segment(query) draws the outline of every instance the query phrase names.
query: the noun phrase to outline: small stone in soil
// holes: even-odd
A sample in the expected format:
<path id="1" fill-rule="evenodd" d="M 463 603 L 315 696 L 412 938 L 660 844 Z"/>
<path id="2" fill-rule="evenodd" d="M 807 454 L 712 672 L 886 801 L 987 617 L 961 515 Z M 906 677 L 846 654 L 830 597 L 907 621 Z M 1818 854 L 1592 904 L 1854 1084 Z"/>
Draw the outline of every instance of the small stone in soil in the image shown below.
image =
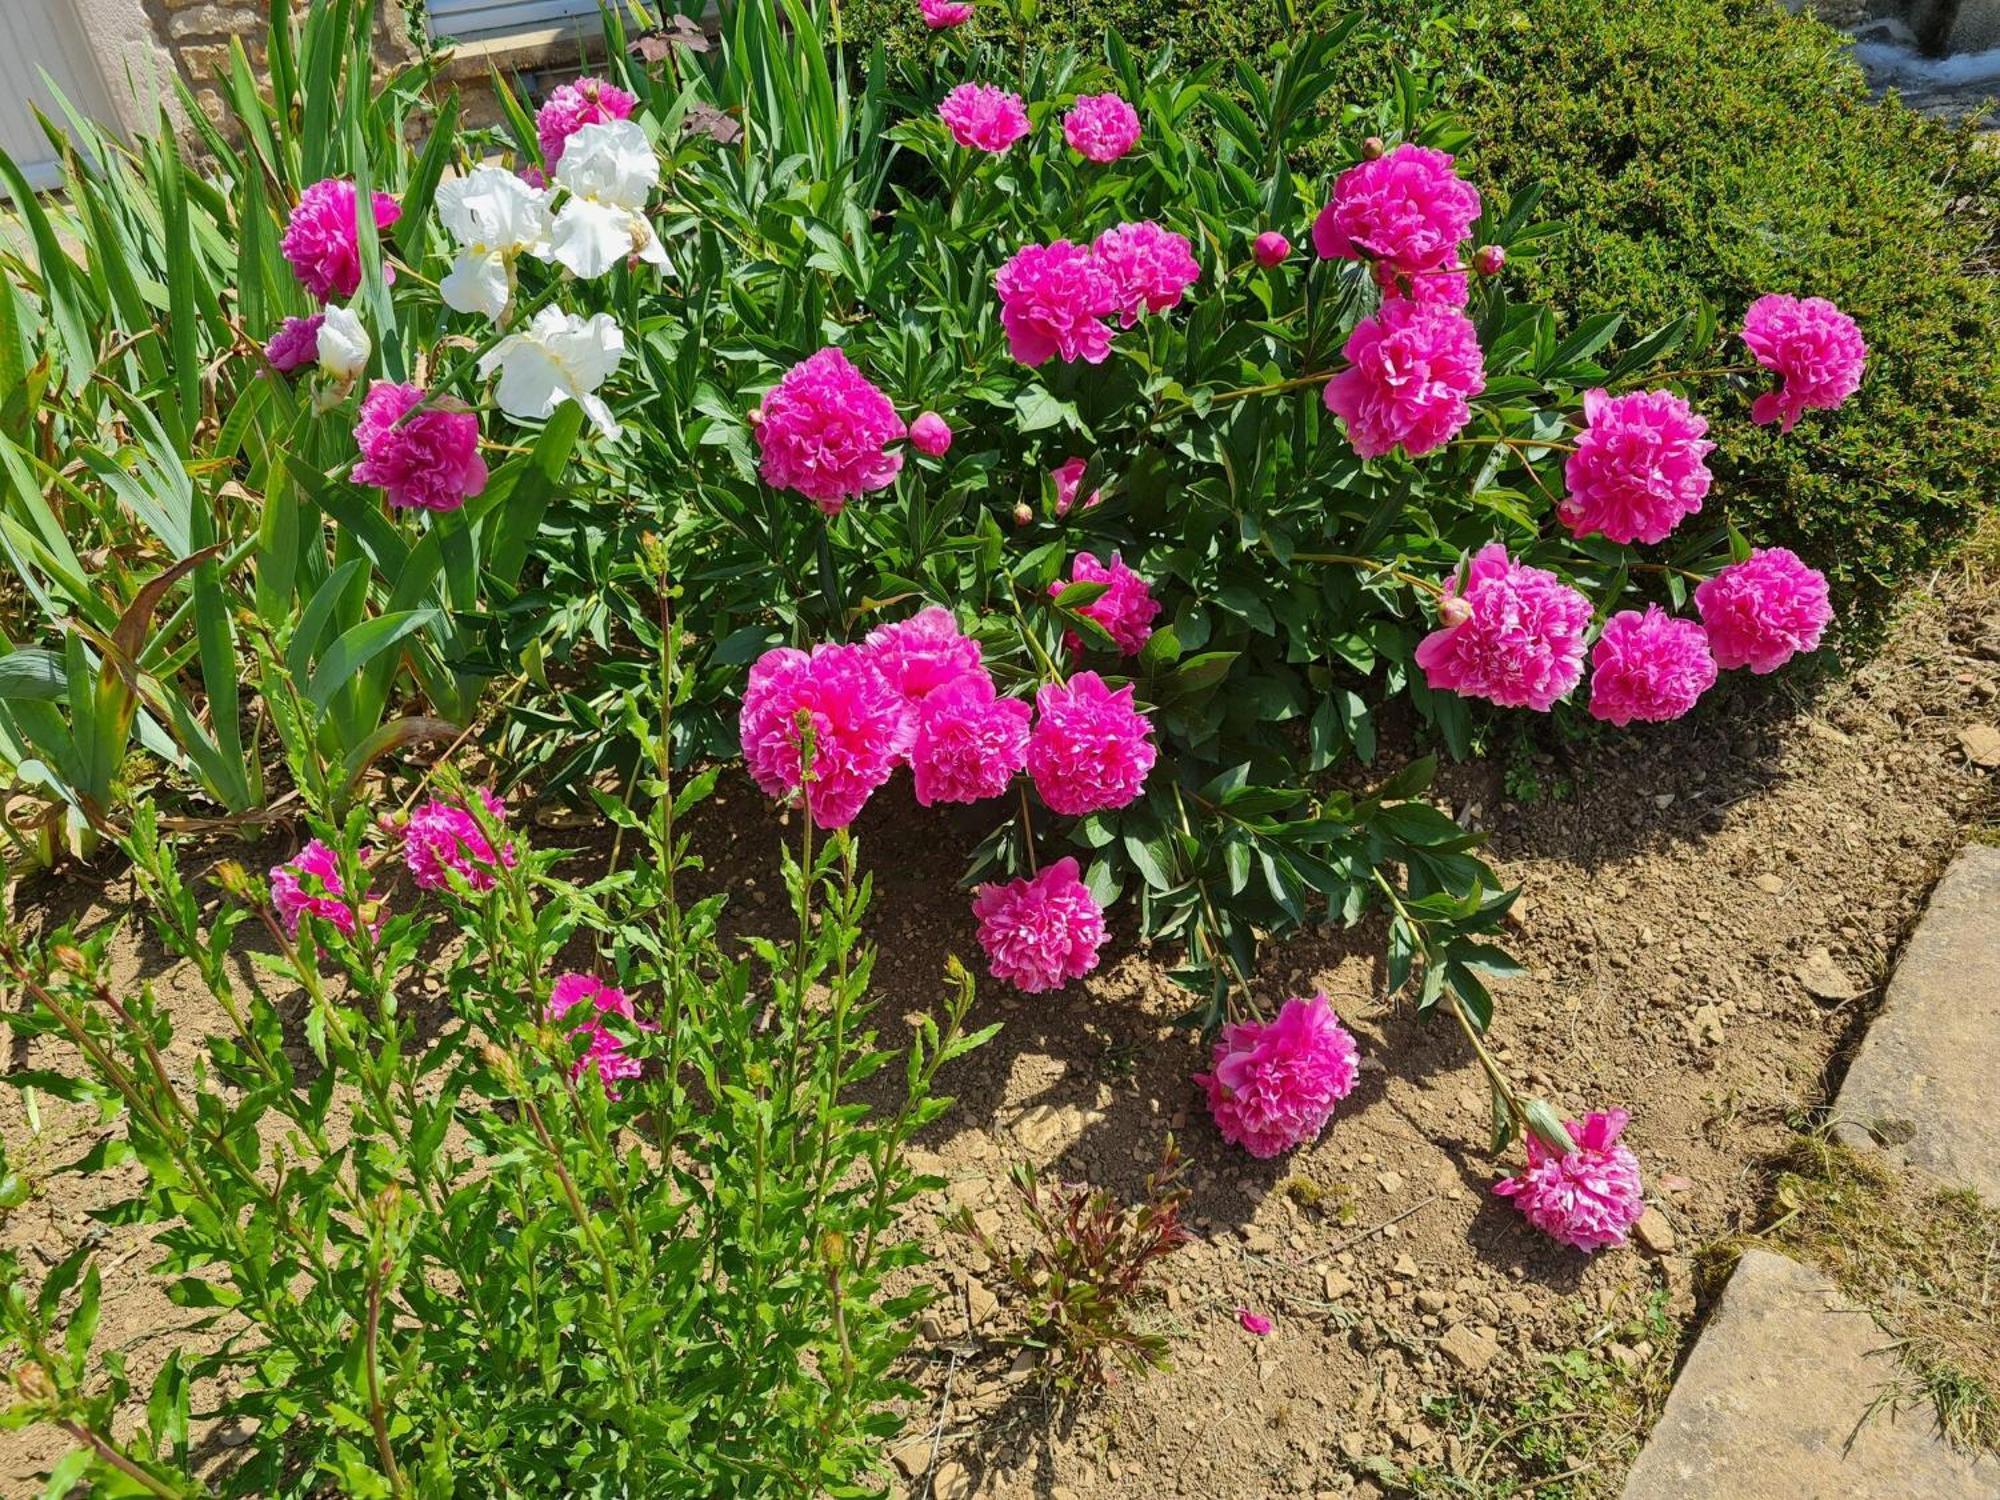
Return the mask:
<path id="1" fill-rule="evenodd" d="M 1634 1226 L 1634 1234 L 1643 1248 L 1656 1255 L 1667 1255 L 1675 1249 L 1676 1235 L 1665 1215 L 1657 1208 L 1649 1205 L 1642 1213 Z"/>
<path id="2" fill-rule="evenodd" d="M 1963 754 L 1972 765 L 1988 769 L 2000 768 L 2000 731 L 1989 725 L 1976 723 L 1968 725 L 1959 732 L 1958 741 Z"/>
<path id="3" fill-rule="evenodd" d="M 1479 1374 L 1500 1354 L 1499 1346 L 1467 1325 L 1459 1324 L 1449 1330 L 1439 1342 L 1440 1349 L 1457 1366 L 1468 1373 Z"/>

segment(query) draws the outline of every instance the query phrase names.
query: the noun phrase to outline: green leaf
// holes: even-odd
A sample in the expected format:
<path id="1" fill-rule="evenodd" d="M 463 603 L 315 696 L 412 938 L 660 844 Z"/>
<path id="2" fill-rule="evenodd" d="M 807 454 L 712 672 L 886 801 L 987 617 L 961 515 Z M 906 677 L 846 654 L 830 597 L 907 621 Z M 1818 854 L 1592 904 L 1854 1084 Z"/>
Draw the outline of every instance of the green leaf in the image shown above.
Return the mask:
<path id="1" fill-rule="evenodd" d="M 419 609 L 381 615 L 367 619 L 343 633 L 319 659 L 306 690 L 306 698 L 323 713 L 327 711 L 336 695 L 348 686 L 366 664 L 412 635 L 443 622 L 443 613 L 434 609 Z"/>

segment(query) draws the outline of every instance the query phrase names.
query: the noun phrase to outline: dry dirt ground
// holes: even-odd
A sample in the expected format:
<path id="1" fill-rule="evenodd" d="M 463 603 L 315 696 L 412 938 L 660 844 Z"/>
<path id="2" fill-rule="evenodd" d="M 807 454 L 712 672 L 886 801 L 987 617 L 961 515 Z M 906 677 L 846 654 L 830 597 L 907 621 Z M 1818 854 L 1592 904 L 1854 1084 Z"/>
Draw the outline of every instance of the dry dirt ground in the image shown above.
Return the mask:
<path id="1" fill-rule="evenodd" d="M 1388 1493 L 1579 1496 L 1613 1493 L 1699 1308 L 1696 1251 L 1762 1222 L 1766 1159 L 1823 1103 L 1935 878 L 1963 840 L 1991 828 L 2000 698 L 2000 601 L 1992 566 L 1943 574 L 1911 604 L 1873 657 L 1818 685 L 1738 683 L 1688 722 L 1551 755 L 1499 738 L 1489 759 L 1448 770 L 1438 795 L 1464 823 L 1490 831 L 1495 862 L 1524 892 L 1509 941 L 1530 974 L 1503 987 L 1493 1037 L 1501 1057 L 1568 1112 L 1623 1105 L 1654 1205 L 1645 1244 L 1589 1259 L 1542 1241 L 1489 1188 L 1501 1170 L 1486 1154 L 1487 1095 L 1462 1039 L 1383 1000 L 1378 929 L 1316 933 L 1270 949 L 1254 983 L 1270 1000 L 1323 987 L 1362 1044 L 1365 1073 L 1318 1144 L 1263 1164 L 1221 1143 L 1188 1077 L 1204 1059 L 1169 1019 L 1183 1007 L 1155 956 L 1127 948 L 1066 994 L 1025 1000 L 983 985 L 977 1019 L 1005 1022 L 1000 1037 L 948 1080 L 961 1102 L 923 1143 L 923 1165 L 950 1183 L 912 1222 L 936 1250 L 941 1291 L 910 1372 L 928 1393 L 893 1455 L 911 1497 L 1067 1500 L 1180 1496 L 1219 1500 Z M 1017 1357 L 1015 1312 L 978 1252 L 939 1225 L 959 1205 L 1006 1244 L 1024 1229 L 1006 1183 L 1013 1162 L 1131 1193 L 1172 1130 L 1191 1162 L 1193 1244 L 1167 1261 L 1146 1322 L 1171 1336 L 1174 1368 L 1068 1412 L 1053 1411 Z M 935 1003 L 946 953 L 977 954 L 964 895 L 950 890 L 976 825 L 941 840 L 936 819 L 885 793 L 857 826 L 877 887 L 878 993 L 885 1021 Z M 0 1245 L 51 1264 L 86 1236 L 99 1241 L 106 1285 L 100 1343 L 125 1348 L 137 1391 L 196 1320 L 145 1283 L 145 1237 L 90 1218 L 121 1186 L 57 1177 L 0 1225 Z M 699 844 L 752 927 L 769 911 L 775 816 L 740 778 L 705 813 Z M 80 1153 L 96 1122 L 44 1100 L 37 1129 L 8 1090 L 0 1114 L 12 1164 L 35 1174 Z M 130 895 L 125 877 L 87 872 L 15 892 L 17 910 L 102 915 Z M 182 1009 L 177 1065 L 191 1068 L 209 997 L 140 942 L 124 955 Z M 0 1435 L 0 1495 L 30 1495 L 64 1443 L 35 1432 Z M 54 1042 L 14 1047 L 11 1067 L 48 1065 Z M 1241 1326 L 1243 1308 L 1272 1320 L 1264 1337 Z"/>

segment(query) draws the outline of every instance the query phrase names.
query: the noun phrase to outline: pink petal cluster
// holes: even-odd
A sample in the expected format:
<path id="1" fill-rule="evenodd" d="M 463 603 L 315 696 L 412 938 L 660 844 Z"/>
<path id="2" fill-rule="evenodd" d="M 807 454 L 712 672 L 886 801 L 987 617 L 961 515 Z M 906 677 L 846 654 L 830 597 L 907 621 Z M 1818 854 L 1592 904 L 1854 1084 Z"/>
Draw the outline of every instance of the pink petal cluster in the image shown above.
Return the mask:
<path id="1" fill-rule="evenodd" d="M 1779 375 L 1778 389 L 1758 396 L 1752 407 L 1752 421 L 1762 424 L 1778 423 L 1788 434 L 1807 408 L 1837 408 L 1860 387 L 1868 351 L 1856 322 L 1825 298 L 1800 299 L 1779 293 L 1760 297 L 1747 311 L 1742 337 L 1759 364 Z"/>
<path id="2" fill-rule="evenodd" d="M 954 435 L 947 421 L 936 412 L 927 410 L 918 415 L 910 425 L 909 436 L 911 445 L 926 456 L 941 457 L 950 450 Z"/>
<path id="3" fill-rule="evenodd" d="M 1291 244 L 1283 234 L 1268 230 L 1259 234 L 1253 243 L 1252 252 L 1257 264 L 1267 269 L 1273 268 L 1283 263 L 1291 253 Z"/>
<path id="4" fill-rule="evenodd" d="M 1611 616 L 1591 653 L 1592 678 L 1589 711 L 1592 716 L 1622 727 L 1633 721 L 1667 722 L 1687 714 L 1719 675 L 1703 629 L 1695 622 L 1670 615 L 1658 605 L 1649 605 L 1644 613 L 1626 610 Z"/>
<path id="5" fill-rule="evenodd" d="M 906 428 L 887 396 L 859 371 L 840 348 L 828 346 L 792 367 L 762 402 L 762 419 L 755 425 L 763 479 L 774 488 L 791 489 L 811 499 L 828 515 L 837 515 L 848 501 L 891 485 L 902 468 L 903 455 L 887 451 L 888 445 L 906 436 Z"/>
<path id="6" fill-rule="evenodd" d="M 1123 807 L 1138 797 L 1157 757 L 1149 721 L 1134 707 L 1132 686 L 1112 691 L 1095 672 L 1076 672 L 1066 684 L 1047 684 L 1037 692 L 1037 717 L 1028 746 L 1027 769 L 1044 803 L 1057 814 L 1073 817 Z"/>
<path id="7" fill-rule="evenodd" d="M 1815 650 L 1832 615 L 1826 578 L 1787 548 L 1755 549 L 1746 560 L 1730 565 L 1696 587 L 1695 600 L 1715 663 L 1726 670 L 1745 666 L 1759 676 L 1776 670 L 1798 653 Z"/>
<path id="8" fill-rule="evenodd" d="M 997 697 L 990 678 L 984 672 L 965 677 L 929 695 L 916 713 L 916 728 L 909 755 L 917 801 L 926 807 L 941 803 L 972 803 L 1004 795 L 1014 775 L 1026 765 L 1031 707 L 1021 699 Z"/>
<path id="9" fill-rule="evenodd" d="M 1124 565 L 1115 552 L 1108 567 L 1090 553 L 1079 553 L 1072 563 L 1070 579 L 1053 582 L 1049 587 L 1050 598 L 1058 598 L 1070 583 L 1101 582 L 1110 586 L 1097 598 L 1076 608 L 1075 612 L 1102 625 L 1123 655 L 1136 656 L 1153 633 L 1152 623 L 1162 606 L 1152 597 L 1147 581 Z M 1066 635 L 1066 646 L 1072 651 L 1080 651 L 1084 643 L 1073 633 Z"/>
<path id="10" fill-rule="evenodd" d="M 1200 268 L 1188 239 L 1149 220 L 1121 224 L 1098 235 L 1092 251 L 1117 288 L 1117 308 L 1122 326 L 1129 328 L 1146 312 L 1164 312 L 1178 305 L 1187 289 L 1199 278 Z"/>
<path id="11" fill-rule="evenodd" d="M 1457 175 L 1451 154 L 1406 143 L 1375 159 L 1361 162 L 1337 177 L 1331 200 L 1316 219 L 1311 233 L 1321 258 L 1381 261 L 1409 276 L 1450 263 L 1481 212 L 1480 194 Z"/>
<path id="12" fill-rule="evenodd" d="M 1595 388 L 1584 395 L 1586 426 L 1565 466 L 1566 495 L 1557 509 L 1560 520 L 1577 537 L 1601 534 L 1613 542 L 1655 544 L 1665 539 L 1685 517 L 1699 511 L 1713 481 L 1704 459 L 1717 446 L 1704 438 L 1709 424 L 1682 398 L 1668 391 L 1641 391 L 1615 397 Z"/>
<path id="13" fill-rule="evenodd" d="M 1063 120 L 1064 137 L 1071 149 L 1093 162 L 1110 163 L 1127 154 L 1138 142 L 1142 133 L 1142 122 L 1135 109 L 1115 92 L 1079 96 Z"/>
<path id="14" fill-rule="evenodd" d="M 1090 248 L 1059 239 L 1050 245 L 1025 245 L 995 274 L 995 286 L 1002 303 L 1002 320 L 1012 356 L 1023 365 L 1037 366 L 1054 356 L 1068 362 L 1102 363 L 1110 353 L 1113 332 L 1105 320 L 1119 310 L 1124 300 L 1119 285 Z"/>
<path id="15" fill-rule="evenodd" d="M 324 320 L 324 314 L 315 314 L 306 318 L 288 317 L 264 345 L 264 355 L 276 372 L 287 374 L 314 365 L 318 359 L 317 342 L 319 329 Z"/>
<path id="16" fill-rule="evenodd" d="M 502 846 L 497 855 L 474 817 L 465 807 L 433 798 L 412 811 L 402 831 L 402 851 L 405 863 L 419 889 L 438 890 L 450 888 L 449 872 L 454 872 L 475 892 L 490 891 L 496 884 L 495 866 L 510 868 L 517 862 L 511 843 Z M 491 792 L 482 787 L 476 790 L 491 821 L 505 823 L 505 808 Z"/>
<path id="17" fill-rule="evenodd" d="M 1489 700 L 1504 707 L 1527 707 L 1546 712 L 1575 686 L 1581 675 L 1585 636 L 1593 616 L 1588 600 L 1549 571 L 1510 561 L 1502 543 L 1487 544 L 1471 561 L 1462 584 L 1456 575 L 1444 585 L 1440 614 L 1451 623 L 1425 637 L 1414 654 L 1431 688 Z"/>
<path id="18" fill-rule="evenodd" d="M 323 303 L 351 298 L 359 288 L 362 274 L 359 249 L 358 198 L 356 184 L 346 179 L 325 179 L 306 187 L 291 215 L 281 240 L 281 251 L 300 283 Z M 387 194 L 376 192 L 371 200 L 377 232 L 385 232 L 400 218 L 400 206 Z M 385 280 L 393 280 L 393 267 L 383 266 Z"/>
<path id="19" fill-rule="evenodd" d="M 334 851 L 322 841 L 315 838 L 302 847 L 292 861 L 272 867 L 268 873 L 272 902 L 288 936 L 296 939 L 301 915 L 307 913 L 330 924 L 344 935 L 352 938 L 358 926 L 354 906 L 347 899 Z"/>
<path id="20" fill-rule="evenodd" d="M 1485 389 L 1483 356 L 1472 321 L 1457 309 L 1400 299 L 1385 302 L 1376 315 L 1358 322 L 1343 351 L 1350 365 L 1325 386 L 1326 409 L 1343 419 L 1351 445 L 1362 458 L 1380 457 L 1399 446 L 1412 458 L 1433 451 L 1452 439 L 1470 421 L 1469 399 Z"/>
<path id="21" fill-rule="evenodd" d="M 658 1031 L 658 1024 L 638 1018 L 632 1001 L 622 989 L 605 985 L 588 974 L 572 972 L 557 976 L 543 1017 L 550 1022 L 570 1026 L 570 1039 L 587 1038 L 587 1046 L 574 1062 L 571 1079 L 579 1079 L 587 1072 L 595 1072 L 610 1100 L 620 1098 L 616 1083 L 640 1077 L 642 1061 L 626 1052 L 624 1039 L 603 1024 L 605 1015 L 616 1015 L 641 1031 Z"/>
<path id="22" fill-rule="evenodd" d="M 804 795 L 809 814 L 820 828 L 843 828 L 856 817 L 874 790 L 884 784 L 907 752 L 913 727 L 906 701 L 879 668 L 873 651 L 863 645 L 821 644 L 809 654 L 786 646 L 766 652 L 751 669 L 738 723 L 746 762 L 760 789 L 774 798 L 789 798 L 799 791 L 804 753 L 799 717 L 805 715 L 813 730 L 811 781 Z"/>
<path id="23" fill-rule="evenodd" d="M 1523 1172 L 1494 1186 L 1498 1195 L 1512 1197 L 1532 1226 L 1558 1241 L 1586 1252 L 1625 1245 L 1627 1232 L 1645 1210 L 1639 1164 L 1631 1150 L 1617 1141 L 1629 1120 L 1627 1111 L 1592 1112 L 1582 1124 L 1566 1121 L 1566 1128 L 1579 1150 L 1559 1156 L 1531 1134 L 1526 1143 L 1528 1163 Z"/>
<path id="24" fill-rule="evenodd" d="M 1233 1022 L 1225 1026 L 1213 1049 L 1212 1072 L 1193 1077 L 1207 1092 L 1211 1113 L 1223 1137 L 1259 1158 L 1270 1158 L 1317 1138 L 1338 1102 L 1352 1091 L 1358 1075 L 1358 1053 L 1353 1037 L 1341 1024 L 1323 992 L 1311 998 L 1289 998 L 1273 1020 Z"/>
<path id="25" fill-rule="evenodd" d="M 1270 1317 L 1257 1313 L 1246 1307 L 1239 1306 L 1235 1311 L 1240 1326 L 1250 1333 L 1257 1336 L 1267 1336 L 1273 1331 L 1274 1323 Z"/>
<path id="26" fill-rule="evenodd" d="M 391 506 L 440 512 L 456 510 L 484 489 L 489 474 L 479 451 L 479 425 L 475 413 L 438 404 L 415 410 L 426 394 L 420 387 L 383 381 L 375 382 L 361 403 L 354 435 L 362 457 L 351 473 L 355 482 L 382 487 Z"/>
<path id="27" fill-rule="evenodd" d="M 1102 911 L 1080 878 L 1077 860 L 1066 856 L 1033 877 L 1004 884 L 984 884 L 977 888 L 971 910 L 980 923 L 978 936 L 994 976 L 1031 995 L 1057 989 L 1095 969 L 1106 934 Z"/>
<path id="28" fill-rule="evenodd" d="M 867 635 L 865 645 L 877 670 L 912 710 L 937 691 L 969 678 L 984 682 L 990 695 L 992 686 L 977 642 L 962 635 L 950 610 L 933 605 L 906 620 L 878 627 Z"/>
<path id="29" fill-rule="evenodd" d="M 1464 266 L 1454 261 L 1432 269 L 1411 273 L 1400 272 L 1384 262 L 1377 262 L 1372 273 L 1384 300 L 1405 300 L 1421 304 L 1463 310 L 1470 301 L 1470 277 Z"/>
<path id="30" fill-rule="evenodd" d="M 1000 155 L 1029 132 L 1030 126 L 1024 102 L 1019 95 L 990 84 L 964 83 L 951 90 L 940 104 L 938 112 L 957 145 Z"/>
<path id="31" fill-rule="evenodd" d="M 1076 502 L 1083 477 L 1089 463 L 1084 457 L 1072 456 L 1050 473 L 1055 486 L 1058 516 L 1066 516 Z M 1087 511 L 1102 503 L 1102 489 L 1096 489 L 1085 499 L 1083 508 Z"/>
<path id="32" fill-rule="evenodd" d="M 974 12 L 974 5 L 963 0 L 920 0 L 920 11 L 925 26 L 933 31 L 953 28 L 971 19 Z"/>
<path id="33" fill-rule="evenodd" d="M 568 139 L 582 126 L 628 119 L 638 103 L 634 95 L 602 79 L 584 78 L 555 87 L 537 112 L 535 119 L 539 145 L 545 168 L 552 172 L 561 159 Z"/>

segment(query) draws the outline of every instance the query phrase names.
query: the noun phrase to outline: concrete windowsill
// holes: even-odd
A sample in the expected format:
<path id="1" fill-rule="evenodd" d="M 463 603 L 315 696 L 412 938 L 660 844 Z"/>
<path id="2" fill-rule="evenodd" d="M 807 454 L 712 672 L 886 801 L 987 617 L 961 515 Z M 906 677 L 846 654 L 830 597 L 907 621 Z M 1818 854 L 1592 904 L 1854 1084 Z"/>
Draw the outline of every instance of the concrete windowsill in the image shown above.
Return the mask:
<path id="1" fill-rule="evenodd" d="M 503 74 L 548 69 L 571 69 L 603 59 L 604 37 L 597 17 L 582 17 L 575 21 L 449 45 L 444 77 L 457 83 L 487 77 L 490 69 Z"/>

